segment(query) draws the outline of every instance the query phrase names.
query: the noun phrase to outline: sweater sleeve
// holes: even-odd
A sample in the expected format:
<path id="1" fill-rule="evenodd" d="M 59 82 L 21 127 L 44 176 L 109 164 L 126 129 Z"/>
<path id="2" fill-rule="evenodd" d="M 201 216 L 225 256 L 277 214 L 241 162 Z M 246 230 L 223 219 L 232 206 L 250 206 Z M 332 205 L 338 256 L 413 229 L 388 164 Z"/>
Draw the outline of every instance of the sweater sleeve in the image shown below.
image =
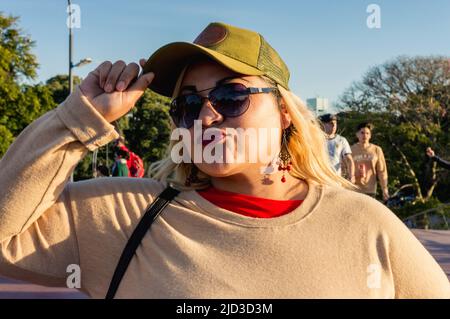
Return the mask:
<path id="1" fill-rule="evenodd" d="M 101 116 L 77 87 L 74 93 L 55 109 L 45 114 L 25 128 L 5 154 L 0 163 L 0 274 L 10 277 L 40 284 L 56 286 L 65 285 L 68 265 L 79 263 L 79 255 L 73 217 L 70 209 L 69 178 L 77 163 L 86 155 L 88 150 L 92 151 L 118 137 L 114 127 Z"/>
<path id="2" fill-rule="evenodd" d="M 434 161 L 441 167 L 446 169 L 450 169 L 450 161 L 448 161 L 444 160 L 437 156 L 435 156 L 431 159 Z"/>

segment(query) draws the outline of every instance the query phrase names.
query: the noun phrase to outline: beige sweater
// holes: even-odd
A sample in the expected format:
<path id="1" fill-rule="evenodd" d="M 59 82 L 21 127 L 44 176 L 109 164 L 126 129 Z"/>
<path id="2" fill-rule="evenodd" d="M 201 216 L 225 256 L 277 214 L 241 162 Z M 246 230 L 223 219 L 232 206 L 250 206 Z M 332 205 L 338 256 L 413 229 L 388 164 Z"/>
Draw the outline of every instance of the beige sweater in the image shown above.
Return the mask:
<path id="1" fill-rule="evenodd" d="M 377 194 L 377 177 L 382 189 L 387 189 L 388 178 L 387 167 L 383 151 L 378 145 L 371 144 L 365 149 L 361 144 L 357 143 L 351 146 L 352 155 L 355 165 L 355 173 L 356 183 L 363 193 L 370 194 Z"/>
<path id="2" fill-rule="evenodd" d="M 450 298 L 450 286 L 445 274 L 426 250 L 396 216 L 381 204 L 367 196 L 346 190 L 310 184 L 308 195 L 302 205 L 289 214 L 270 219 L 251 218 L 222 209 L 205 200 L 196 191 L 184 191 L 166 208 L 147 234 L 132 261 L 117 293 L 116 298 L 389 298 Z M 0 163 L 0 274 L 44 285 L 66 285 L 68 264 L 76 264 L 81 266 L 81 290 L 95 298 L 104 297 L 123 247 L 148 205 L 165 186 L 151 179 L 103 178 L 68 184 L 70 173 L 86 153 L 116 138 L 117 134 L 77 89 L 66 101 L 28 126 L 10 148 Z"/>

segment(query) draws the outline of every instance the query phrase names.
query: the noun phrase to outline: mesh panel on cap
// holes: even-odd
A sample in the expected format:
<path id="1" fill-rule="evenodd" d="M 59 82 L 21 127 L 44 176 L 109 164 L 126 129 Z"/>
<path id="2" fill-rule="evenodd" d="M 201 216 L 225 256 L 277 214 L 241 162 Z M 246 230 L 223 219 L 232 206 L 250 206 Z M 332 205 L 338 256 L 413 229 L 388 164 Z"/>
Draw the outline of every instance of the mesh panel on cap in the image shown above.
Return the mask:
<path id="1" fill-rule="evenodd" d="M 267 76 L 271 78 L 284 87 L 288 90 L 289 72 L 287 67 L 280 57 L 276 52 L 265 40 L 262 36 L 260 36 L 261 42 L 260 51 L 258 61 L 258 68 L 264 72 L 265 72 Z"/>

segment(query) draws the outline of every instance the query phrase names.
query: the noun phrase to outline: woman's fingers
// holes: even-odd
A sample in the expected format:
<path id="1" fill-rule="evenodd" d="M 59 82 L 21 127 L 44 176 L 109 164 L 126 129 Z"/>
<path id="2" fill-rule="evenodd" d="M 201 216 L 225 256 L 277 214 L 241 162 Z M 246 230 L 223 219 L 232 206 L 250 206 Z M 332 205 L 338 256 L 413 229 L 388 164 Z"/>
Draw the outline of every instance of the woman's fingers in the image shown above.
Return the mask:
<path id="1" fill-rule="evenodd" d="M 109 93 L 113 92 L 117 84 L 117 81 L 124 70 L 126 66 L 126 65 L 125 61 L 120 60 L 116 62 L 112 65 L 112 66 L 107 77 L 104 87 L 103 87 L 106 92 Z"/>
<path id="2" fill-rule="evenodd" d="M 121 92 L 126 90 L 132 82 L 138 75 L 140 70 L 139 65 L 135 63 L 131 63 L 127 65 L 124 61 L 120 60 L 113 64 L 109 61 L 103 62 L 98 68 L 99 79 L 99 83 L 100 87 L 104 89 L 105 92 L 110 93 L 116 90 Z M 147 60 L 145 59 L 140 59 L 139 63 L 142 68 L 144 66 Z M 141 80 L 142 81 L 148 80 L 148 76 Z"/>
<path id="3" fill-rule="evenodd" d="M 122 72 L 117 82 L 116 86 L 116 90 L 119 91 L 124 91 L 128 87 L 132 80 L 134 80 L 138 75 L 140 70 L 138 64 L 134 63 L 129 63 L 126 67 Z"/>
<path id="4" fill-rule="evenodd" d="M 155 75 L 151 72 L 139 76 L 140 68 L 139 66 L 143 67 L 147 61 L 146 59 L 140 59 L 139 64 L 133 63 L 127 64 L 121 60 L 115 62 L 114 64 L 109 61 L 105 61 L 98 66 L 93 72 L 97 79 L 99 87 L 107 93 L 111 93 L 115 91 L 123 92 L 126 91 L 129 99 L 132 100 L 137 100 L 151 83 Z"/>
<path id="5" fill-rule="evenodd" d="M 112 67 L 112 63 L 109 61 L 105 61 L 98 66 L 96 71 L 97 71 L 99 78 L 99 84 L 100 88 L 104 88 L 106 80 L 110 71 Z"/>
<path id="6" fill-rule="evenodd" d="M 84 79 L 80 86 L 82 92 L 102 115 L 110 122 L 119 118 L 128 112 L 136 103 L 153 80 L 155 75 L 151 72 L 139 75 L 140 69 L 139 64 L 144 65 L 146 61 L 143 59 L 138 63 L 131 63 L 127 66 L 125 62 L 120 60 L 112 64 L 109 60 L 102 63 Z"/>

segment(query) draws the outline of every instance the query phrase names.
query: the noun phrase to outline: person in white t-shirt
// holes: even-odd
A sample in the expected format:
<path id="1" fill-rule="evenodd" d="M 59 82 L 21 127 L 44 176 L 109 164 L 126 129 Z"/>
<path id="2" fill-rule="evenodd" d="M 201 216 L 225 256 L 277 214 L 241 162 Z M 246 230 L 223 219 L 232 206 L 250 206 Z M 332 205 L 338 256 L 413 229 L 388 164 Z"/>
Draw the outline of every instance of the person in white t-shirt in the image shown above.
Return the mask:
<path id="1" fill-rule="evenodd" d="M 330 159 L 332 166 L 336 172 L 347 177 L 352 183 L 355 183 L 355 168 L 351 150 L 350 146 L 346 138 L 336 133 L 337 129 L 337 116 L 330 114 L 325 114 L 320 117 L 320 119 L 323 124 L 324 130 L 327 136 L 327 147 Z M 343 169 L 343 162 L 345 166 L 345 175 Z"/>

